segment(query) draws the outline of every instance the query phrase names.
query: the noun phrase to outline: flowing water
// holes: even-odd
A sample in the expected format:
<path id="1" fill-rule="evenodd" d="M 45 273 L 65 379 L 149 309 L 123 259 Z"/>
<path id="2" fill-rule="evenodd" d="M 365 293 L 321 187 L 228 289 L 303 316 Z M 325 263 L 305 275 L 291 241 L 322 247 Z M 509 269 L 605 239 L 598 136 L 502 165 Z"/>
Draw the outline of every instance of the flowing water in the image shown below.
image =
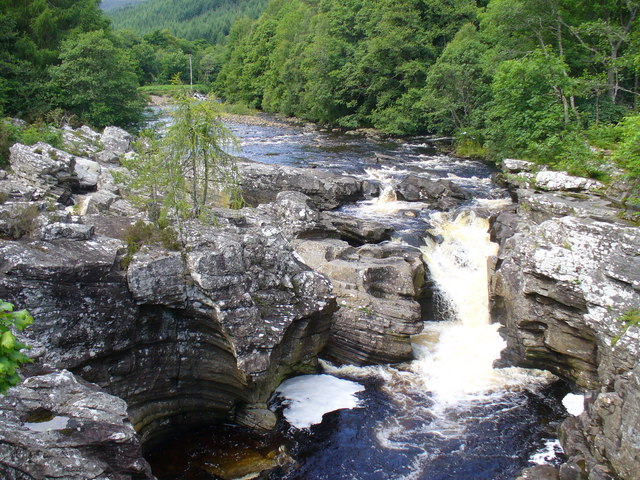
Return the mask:
<path id="1" fill-rule="evenodd" d="M 271 406 L 281 414 L 276 433 L 268 441 L 283 446 L 294 461 L 263 475 L 272 480 L 381 480 L 392 479 L 439 480 L 510 479 L 533 462 L 558 462 L 558 448 L 553 433 L 558 421 L 567 415 L 559 400 L 560 390 L 550 374 L 515 368 L 497 370 L 492 367 L 505 345 L 494 324 L 489 321 L 487 258 L 497 253 L 497 246 L 489 242 L 487 212 L 509 203 L 506 193 L 491 182 L 492 167 L 480 162 L 460 160 L 438 153 L 428 139 L 385 141 L 305 129 L 298 125 L 229 125 L 242 142 L 242 155 L 257 161 L 297 166 L 310 166 L 359 176 L 381 183 L 381 197 L 342 208 L 346 213 L 387 222 L 396 228 L 396 240 L 421 247 L 432 281 L 440 321 L 426 321 L 423 333 L 412 338 L 415 360 L 398 366 L 336 367 L 324 362 L 324 374 L 297 377 L 281 384 Z M 456 213 L 437 213 L 418 203 L 397 202 L 392 186 L 408 173 L 450 179 L 473 194 L 474 201 Z M 215 429 L 206 431 L 199 438 L 197 451 L 219 452 L 220 436 Z M 155 470 L 160 479 L 223 478 L 185 474 L 198 469 L 191 462 L 180 474 L 164 475 Z M 246 448 L 254 453 L 251 443 L 265 444 L 253 436 Z M 275 452 L 273 444 L 267 450 Z"/>

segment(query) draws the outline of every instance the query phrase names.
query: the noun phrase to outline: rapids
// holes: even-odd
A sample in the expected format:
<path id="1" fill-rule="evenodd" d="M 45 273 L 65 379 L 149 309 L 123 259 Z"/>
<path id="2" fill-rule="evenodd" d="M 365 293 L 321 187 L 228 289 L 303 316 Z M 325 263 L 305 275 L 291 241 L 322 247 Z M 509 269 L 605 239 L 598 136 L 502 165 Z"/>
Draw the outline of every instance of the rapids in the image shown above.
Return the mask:
<path id="1" fill-rule="evenodd" d="M 402 365 L 366 367 L 338 367 L 323 362 L 324 374 L 293 378 L 283 383 L 274 396 L 271 408 L 282 414 L 273 437 L 282 444 L 294 461 L 262 475 L 272 480 L 441 480 L 512 480 L 521 469 L 534 463 L 556 462 L 561 454 L 555 438 L 555 426 L 567 413 L 560 401 L 564 393 L 550 374 L 514 368 L 497 370 L 492 367 L 504 346 L 496 325 L 489 322 L 487 259 L 497 252 L 497 246 L 489 241 L 487 213 L 508 203 L 507 193 L 491 182 L 492 167 L 481 162 L 458 159 L 438 152 L 427 138 L 404 140 L 374 140 L 363 137 L 305 129 L 302 125 L 248 125 L 231 123 L 230 128 L 242 142 L 241 156 L 257 161 L 298 166 L 308 166 L 356 175 L 380 183 L 382 194 L 376 199 L 342 207 L 345 212 L 361 217 L 372 218 L 391 224 L 398 232 L 393 240 L 421 247 L 433 282 L 437 318 L 425 322 L 424 332 L 412 338 L 415 360 Z M 398 202 L 391 187 L 408 173 L 450 179 L 470 192 L 474 199 L 461 212 L 437 213 L 418 203 Z M 213 428 L 199 438 L 197 451 L 219 452 L 220 444 Z M 218 478 L 187 474 L 198 469 L 191 464 L 179 474 L 166 475 L 154 469 L 160 479 Z M 193 451 L 177 446 L 179 456 L 195 458 Z M 262 442 L 248 437 L 246 443 L 249 450 Z"/>

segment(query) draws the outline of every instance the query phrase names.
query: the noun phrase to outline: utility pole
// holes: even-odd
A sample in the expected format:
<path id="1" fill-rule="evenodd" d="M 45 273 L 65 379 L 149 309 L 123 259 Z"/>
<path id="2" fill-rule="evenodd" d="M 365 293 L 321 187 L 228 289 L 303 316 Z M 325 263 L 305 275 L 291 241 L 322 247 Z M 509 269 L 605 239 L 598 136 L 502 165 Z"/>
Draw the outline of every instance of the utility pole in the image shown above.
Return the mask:
<path id="1" fill-rule="evenodd" d="M 192 62 L 192 56 L 190 53 L 189 57 L 190 71 L 190 84 L 191 92 L 193 92 L 193 87 Z"/>

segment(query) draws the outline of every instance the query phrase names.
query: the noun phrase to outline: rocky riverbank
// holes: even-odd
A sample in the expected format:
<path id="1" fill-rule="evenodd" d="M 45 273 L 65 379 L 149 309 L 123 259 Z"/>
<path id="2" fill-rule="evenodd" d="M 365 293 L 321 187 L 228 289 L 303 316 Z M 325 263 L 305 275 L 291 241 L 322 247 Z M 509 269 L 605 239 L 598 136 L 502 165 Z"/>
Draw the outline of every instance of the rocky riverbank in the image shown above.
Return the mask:
<path id="1" fill-rule="evenodd" d="M 343 204 L 378 194 L 378 186 L 355 178 L 315 170 L 242 163 L 243 190 L 250 207 L 237 211 L 216 209 L 216 225 L 184 224 L 179 252 L 154 244 L 145 245 L 134 256 L 127 252 L 126 235 L 136 221 L 144 218 L 113 178 L 112 172 L 123 172 L 119 159 L 132 153 L 132 138 L 120 129 L 108 128 L 101 134 L 84 127 L 64 131 L 64 150 L 40 143 L 30 147 L 18 144 L 11 147 L 11 171 L 0 180 L 6 202 L 0 206 L 0 297 L 30 310 L 37 321 L 25 335 L 37 354 L 37 364 L 23 373 L 33 379 L 4 400 L 12 404 L 14 424 L 44 407 L 53 417 L 65 417 L 83 433 L 76 441 L 75 459 L 87 458 L 87 467 L 113 473 L 114 478 L 139 478 L 150 473 L 139 448 L 148 449 L 175 433 L 226 420 L 257 428 L 273 428 L 275 417 L 265 404 L 281 380 L 292 375 L 317 371 L 319 354 L 324 351 L 335 361 L 365 363 L 405 361 L 411 358 L 410 335 L 421 330 L 420 296 L 425 272 L 417 249 L 382 246 L 393 230 L 384 225 L 329 211 Z M 55 404 L 58 386 L 75 382 L 94 382 L 90 388 L 126 401 L 128 419 L 138 435 L 106 437 L 92 436 L 79 417 Z M 54 441 L 67 427 L 40 431 L 35 430 L 22 440 L 10 436 L 0 449 L 0 466 L 9 478 L 21 478 L 15 450 L 39 451 L 46 447 L 41 437 Z M 23 469 L 34 478 L 52 478 L 44 462 L 60 462 L 69 455 L 62 448 L 43 455 L 33 454 Z M 54 400 L 41 407 L 27 401 L 35 395 L 25 387 L 45 380 L 43 371 L 67 380 L 46 383 Z M 88 453 L 98 444 L 106 448 L 130 449 L 126 462 L 101 456 L 97 461 Z M 104 477 L 78 468 L 69 478 Z M 324 261 L 317 255 L 321 250 L 328 256 Z M 358 291 L 357 299 L 348 290 Z"/>
<path id="2" fill-rule="evenodd" d="M 517 200 L 516 210 L 502 213 L 493 220 L 493 235 L 501 246 L 491 287 L 494 319 L 502 323 L 508 347 L 502 355 L 507 363 L 546 369 L 569 381 L 575 390 L 585 394 L 585 411 L 581 415 L 567 419 L 561 426 L 559 435 L 569 460 L 556 473 L 561 480 L 582 479 L 634 479 L 640 468 L 640 356 L 640 332 L 637 326 L 637 317 L 640 304 L 640 229 L 622 218 L 624 214 L 602 193 L 602 185 L 592 181 L 553 172 L 532 172 L 534 166 L 525 162 L 505 161 L 505 169 Z M 523 179 L 527 179 L 526 188 L 521 188 Z"/>
<path id="3" fill-rule="evenodd" d="M 412 360 L 411 336 L 421 331 L 430 287 L 420 249 L 388 241 L 394 232 L 389 226 L 334 211 L 341 205 L 381 195 L 378 182 L 314 169 L 241 162 L 242 189 L 249 207 L 239 210 L 215 209 L 217 224 L 185 223 L 179 249 L 150 242 L 134 254 L 127 249 L 126 234 L 136 221 L 145 218 L 111 174 L 123 171 L 119 159 L 132 154 L 131 137 L 120 129 L 108 128 L 101 134 L 85 127 L 64 131 L 65 147 L 15 145 L 11 151 L 11 172 L 0 177 L 0 195 L 7 199 L 0 207 L 0 297 L 32 312 L 37 321 L 25 335 L 38 362 L 23 371 L 29 380 L 4 399 L 0 469 L 7 478 L 56 478 L 57 472 L 46 465 L 87 464 L 69 472 L 69 478 L 150 478 L 151 472 L 140 453 L 180 431 L 228 421 L 260 429 L 273 428 L 275 416 L 265 405 L 276 386 L 290 375 L 317 372 L 319 355 L 339 364 L 376 364 Z M 640 287 L 639 234 L 591 181 L 549 172 L 535 172 L 529 163 L 510 161 L 504 176 L 518 203 L 492 218 L 492 235 L 501 246 L 491 284 L 494 317 L 508 342 L 503 362 L 551 370 L 586 395 L 586 412 L 563 423 L 560 436 L 570 459 L 560 470 L 545 469 L 550 478 L 631 479 L 639 467 L 638 330 L 634 325 Z M 469 202 L 469 193 L 450 180 L 408 174 L 394 186 L 394 196 L 439 210 L 454 211 Z M 113 454 L 96 455 L 96 447 Z M 78 413 L 59 402 L 76 405 Z"/>

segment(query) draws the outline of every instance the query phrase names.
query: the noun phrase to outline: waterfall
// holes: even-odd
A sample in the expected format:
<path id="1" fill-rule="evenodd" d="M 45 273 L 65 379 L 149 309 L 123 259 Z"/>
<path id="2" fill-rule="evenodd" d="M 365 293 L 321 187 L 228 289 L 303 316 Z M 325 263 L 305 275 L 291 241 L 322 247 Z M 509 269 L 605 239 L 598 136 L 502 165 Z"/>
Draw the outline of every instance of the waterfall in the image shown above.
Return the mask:
<path id="1" fill-rule="evenodd" d="M 495 391 L 507 389 L 527 383 L 536 376 L 549 377 L 517 368 L 494 369 L 493 364 L 506 344 L 498 333 L 499 324 L 491 324 L 489 314 L 488 287 L 488 257 L 497 254 L 498 246 L 490 241 L 488 231 L 488 220 L 479 217 L 472 211 L 465 211 L 450 219 L 446 213 L 435 214 L 431 219 L 437 237 L 427 239 L 422 252 L 434 283 L 435 293 L 447 320 L 442 322 L 427 322 L 424 333 L 414 337 L 414 350 L 416 357 L 414 369 L 434 398 L 443 408 L 460 402 L 481 398 Z"/>

